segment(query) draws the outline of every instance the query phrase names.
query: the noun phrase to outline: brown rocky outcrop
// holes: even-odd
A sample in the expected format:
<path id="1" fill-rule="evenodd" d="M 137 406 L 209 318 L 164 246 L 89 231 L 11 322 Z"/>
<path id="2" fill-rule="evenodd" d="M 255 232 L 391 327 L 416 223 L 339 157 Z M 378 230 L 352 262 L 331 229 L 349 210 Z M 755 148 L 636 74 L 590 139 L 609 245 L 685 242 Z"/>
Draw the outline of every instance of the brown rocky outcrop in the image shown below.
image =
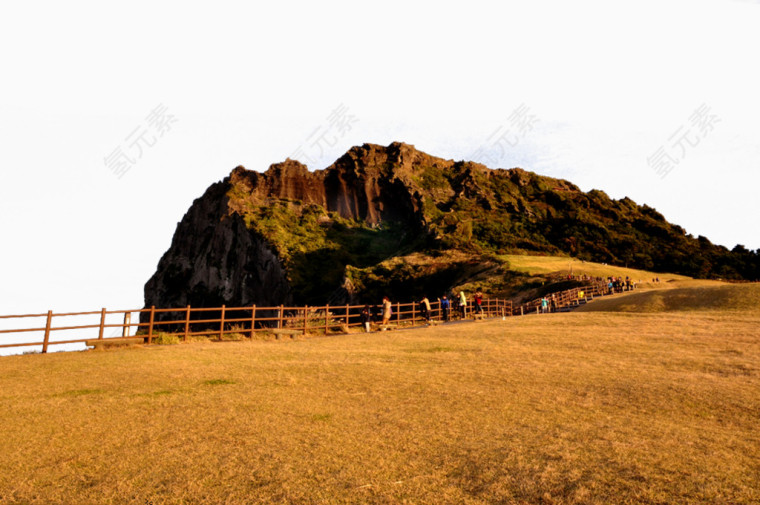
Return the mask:
<path id="1" fill-rule="evenodd" d="M 240 307 L 255 304 L 272 306 L 290 302 L 290 285 L 278 258 L 265 239 L 247 228 L 242 217 L 229 209 L 228 182 L 220 182 L 211 186 L 202 197 L 196 200 L 178 225 L 170 248 L 160 260 L 157 271 L 145 285 L 145 306 L 167 307 L 204 306 L 216 307 L 233 302 Z"/>
<path id="2" fill-rule="evenodd" d="M 265 206 L 276 201 L 291 201 L 301 205 L 317 205 L 346 219 L 358 220 L 374 226 L 386 220 L 400 221 L 415 229 L 421 230 L 424 219 L 421 210 L 421 198 L 410 183 L 420 166 L 451 166 L 453 162 L 432 157 L 405 144 L 394 143 L 387 147 L 368 144 L 352 148 L 327 169 L 311 172 L 300 162 L 291 159 L 271 165 L 266 172 L 260 173 L 238 166 L 222 181 L 211 186 L 202 197 L 196 200 L 178 225 L 170 248 L 161 259 L 156 272 L 145 286 L 145 306 L 167 307 L 236 305 L 245 306 L 255 303 L 264 306 L 290 304 L 293 300 L 291 287 L 285 267 L 266 238 L 246 227 L 243 217 L 246 206 Z M 338 292 L 345 292 L 350 282 L 345 279 Z M 229 195 L 233 188 L 236 192 L 233 199 Z"/>
<path id="3" fill-rule="evenodd" d="M 393 143 L 387 147 L 369 144 L 352 148 L 327 169 L 311 172 L 300 162 L 288 159 L 281 163 L 274 164 L 264 173 L 250 171 L 241 166 L 233 170 L 228 182 L 240 185 L 250 192 L 248 201 L 255 204 L 261 204 L 273 199 L 284 199 L 318 205 L 347 219 L 361 220 L 374 225 L 386 220 L 422 220 L 420 195 L 414 188 L 413 178 L 423 168 L 431 167 L 441 169 L 453 166 L 453 161 L 436 158 L 416 150 L 413 146 L 401 143 Z"/>

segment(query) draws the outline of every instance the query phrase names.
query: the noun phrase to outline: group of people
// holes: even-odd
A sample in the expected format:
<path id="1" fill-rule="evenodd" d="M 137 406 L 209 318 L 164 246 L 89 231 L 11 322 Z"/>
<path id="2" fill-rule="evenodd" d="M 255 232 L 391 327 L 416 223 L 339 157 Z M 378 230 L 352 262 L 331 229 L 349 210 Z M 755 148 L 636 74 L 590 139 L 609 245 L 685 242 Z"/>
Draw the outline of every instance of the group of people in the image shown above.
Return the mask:
<path id="1" fill-rule="evenodd" d="M 553 313 L 557 311 L 557 294 L 552 293 L 550 297 L 544 296 L 541 299 L 541 313 Z"/>
<path id="2" fill-rule="evenodd" d="M 443 321 L 449 321 L 451 318 L 451 312 L 453 308 L 459 315 L 461 319 L 467 318 L 468 309 L 468 299 L 464 291 L 460 291 L 458 296 L 452 295 L 450 299 L 448 295 L 443 295 L 440 299 L 441 314 Z M 472 302 L 470 310 L 477 314 L 481 314 L 483 311 L 482 305 L 483 299 L 483 293 L 478 289 L 473 296 Z M 429 304 L 425 317 L 429 321 L 430 317 Z M 426 296 L 420 304 L 424 303 L 427 298 Z"/>
<path id="3" fill-rule="evenodd" d="M 383 297 L 381 308 L 376 305 L 371 308 L 369 304 L 365 305 L 360 314 L 360 318 L 366 332 L 370 332 L 371 323 L 380 320 L 382 325 L 386 325 L 388 324 L 393 313 L 392 304 L 387 296 Z"/>
<path id="4" fill-rule="evenodd" d="M 611 277 L 613 276 L 607 278 L 607 286 L 610 294 L 616 293 L 620 293 L 624 291 L 630 291 L 636 288 L 636 283 L 627 275 L 624 280 L 622 277 Z"/>
<path id="5" fill-rule="evenodd" d="M 360 314 L 361 321 L 366 332 L 370 332 L 372 323 L 380 321 L 381 326 L 385 326 L 389 323 L 393 313 L 393 308 L 389 298 L 384 295 L 381 306 L 375 305 L 373 306 L 365 305 Z M 468 300 L 464 291 L 460 291 L 458 296 L 453 296 L 444 295 L 439 299 L 441 314 L 443 321 L 450 321 L 452 308 L 456 311 L 462 319 L 467 318 L 468 304 Z M 418 303 L 421 317 L 430 323 L 433 313 L 431 307 L 431 303 L 428 297 L 424 296 Z M 482 292 L 478 290 L 474 295 L 472 301 L 472 310 L 477 314 L 481 314 L 483 310 L 482 304 L 483 300 L 483 296 Z"/>

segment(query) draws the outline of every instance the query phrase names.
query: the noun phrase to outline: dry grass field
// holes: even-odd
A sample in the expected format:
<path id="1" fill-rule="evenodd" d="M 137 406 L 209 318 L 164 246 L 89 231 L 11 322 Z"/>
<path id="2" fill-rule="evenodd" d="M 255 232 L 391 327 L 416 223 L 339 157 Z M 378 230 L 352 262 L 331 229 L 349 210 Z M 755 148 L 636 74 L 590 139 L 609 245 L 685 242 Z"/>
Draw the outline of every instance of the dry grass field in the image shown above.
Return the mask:
<path id="1" fill-rule="evenodd" d="M 629 312 L 649 313 L 672 312 L 717 312 L 756 313 L 760 304 L 760 284 L 704 284 L 710 281 L 690 281 L 677 283 L 669 289 L 639 291 L 602 299 L 578 309 L 580 311 Z"/>
<path id="2" fill-rule="evenodd" d="M 695 281 L 689 277 L 681 275 L 665 273 L 655 273 L 643 270 L 591 262 L 568 257 L 552 256 L 518 255 L 503 255 L 499 257 L 509 262 L 510 269 L 535 275 L 560 273 L 567 274 L 571 272 L 576 275 L 586 275 L 605 278 L 609 276 L 622 277 L 628 276 L 635 281 L 641 281 L 641 286 L 656 287 L 663 287 L 675 282 L 685 282 L 714 285 L 719 283 L 715 281 Z M 654 278 L 659 278 L 661 283 L 655 284 L 651 283 Z"/>
<path id="3" fill-rule="evenodd" d="M 589 312 L 520 317 L 413 330 L 280 341 L 204 343 L 91 352 L 0 357 L 0 504 L 186 504 L 205 503 L 320 504 L 375 504 L 758 504 L 760 495 L 760 311 L 753 309 L 687 311 Z"/>

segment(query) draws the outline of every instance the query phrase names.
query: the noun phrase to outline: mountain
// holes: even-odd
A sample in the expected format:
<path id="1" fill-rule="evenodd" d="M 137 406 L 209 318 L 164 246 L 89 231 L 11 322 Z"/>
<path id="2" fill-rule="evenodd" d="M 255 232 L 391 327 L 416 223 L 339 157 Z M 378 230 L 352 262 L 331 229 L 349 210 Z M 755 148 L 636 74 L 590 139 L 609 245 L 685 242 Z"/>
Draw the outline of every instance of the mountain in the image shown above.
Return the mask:
<path id="1" fill-rule="evenodd" d="M 446 160 L 423 153 L 404 143 L 393 143 L 388 146 L 368 144 L 352 148 L 325 170 L 309 171 L 305 165 L 289 159 L 260 173 L 237 166 L 225 180 L 211 185 L 202 197 L 196 200 L 178 225 L 171 244 L 145 288 L 145 306 L 229 306 L 374 302 L 384 293 L 401 300 L 424 294 L 435 296 L 469 282 L 494 294 L 507 294 L 523 281 L 499 255 L 518 252 L 572 256 L 581 259 L 706 278 L 751 279 L 760 278 L 760 255 L 739 245 L 731 251 L 702 237 L 694 238 L 678 226 L 667 222 L 656 210 L 626 198 L 615 201 L 599 190 L 584 192 L 568 181 L 542 176 L 520 169 L 490 169 L 476 162 Z"/>

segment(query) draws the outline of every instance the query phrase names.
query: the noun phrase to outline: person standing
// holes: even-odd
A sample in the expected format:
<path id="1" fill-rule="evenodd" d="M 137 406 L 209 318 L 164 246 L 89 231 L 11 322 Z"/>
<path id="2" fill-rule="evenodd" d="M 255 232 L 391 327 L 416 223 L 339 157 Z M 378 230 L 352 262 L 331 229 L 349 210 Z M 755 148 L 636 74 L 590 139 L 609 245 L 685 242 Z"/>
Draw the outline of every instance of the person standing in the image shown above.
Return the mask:
<path id="1" fill-rule="evenodd" d="M 431 309 L 429 300 L 427 296 L 424 296 L 420 303 L 420 307 L 422 314 L 423 318 L 429 323 L 431 316 Z"/>
<path id="2" fill-rule="evenodd" d="M 382 325 L 387 325 L 392 315 L 392 305 L 388 297 L 384 295 L 383 299 L 382 308 L 383 312 L 382 313 L 383 318 L 382 321 Z"/>
<path id="3" fill-rule="evenodd" d="M 548 312 L 548 299 L 545 297 L 547 296 L 543 296 L 541 300 L 541 312 L 544 313 L 544 314 Z"/>
<path id="4" fill-rule="evenodd" d="M 370 332 L 371 310 L 369 305 L 365 305 L 360 314 L 361 323 L 362 322 L 366 332 Z"/>
<path id="5" fill-rule="evenodd" d="M 482 293 L 479 289 L 475 294 L 474 297 L 474 306 L 476 314 L 481 314 L 482 312 L 482 301 L 483 297 Z"/>
<path id="6" fill-rule="evenodd" d="M 467 300 L 464 291 L 462 290 L 459 294 L 459 307 L 462 319 L 466 318 L 466 314 Z"/>
<path id="7" fill-rule="evenodd" d="M 443 295 L 440 301 L 441 310 L 442 312 L 442 316 L 444 321 L 449 321 L 450 315 L 450 302 L 446 295 Z"/>

